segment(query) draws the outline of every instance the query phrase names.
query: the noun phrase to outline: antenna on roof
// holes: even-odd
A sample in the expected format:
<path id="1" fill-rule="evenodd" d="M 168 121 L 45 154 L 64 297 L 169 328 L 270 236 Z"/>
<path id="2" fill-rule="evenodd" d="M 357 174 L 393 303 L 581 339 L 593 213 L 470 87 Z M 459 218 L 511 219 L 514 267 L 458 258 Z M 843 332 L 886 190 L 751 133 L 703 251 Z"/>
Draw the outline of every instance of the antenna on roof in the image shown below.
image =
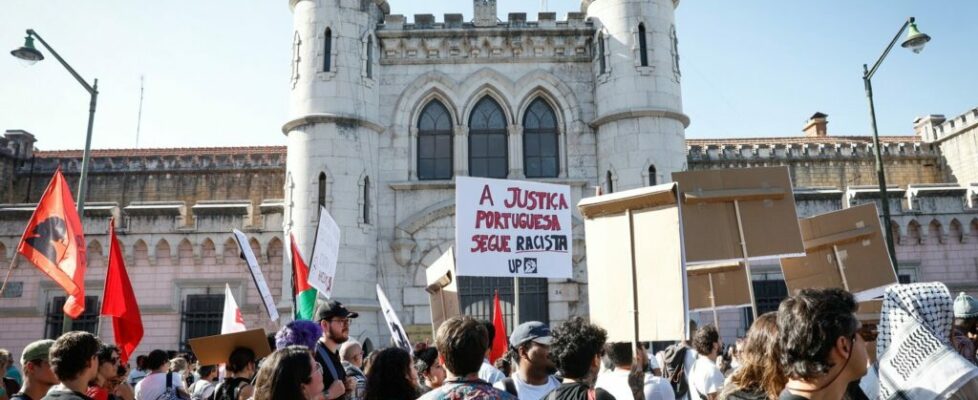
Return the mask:
<path id="1" fill-rule="evenodd" d="M 138 148 L 139 146 L 139 139 L 141 127 L 141 117 L 143 105 L 144 85 L 144 78 L 142 74 L 140 77 L 140 89 L 139 106 L 137 120 L 136 134 L 136 138 L 135 147 Z"/>
<path id="2" fill-rule="evenodd" d="M 547 12 L 548 10 L 548 0 L 541 0 L 541 12 Z"/>

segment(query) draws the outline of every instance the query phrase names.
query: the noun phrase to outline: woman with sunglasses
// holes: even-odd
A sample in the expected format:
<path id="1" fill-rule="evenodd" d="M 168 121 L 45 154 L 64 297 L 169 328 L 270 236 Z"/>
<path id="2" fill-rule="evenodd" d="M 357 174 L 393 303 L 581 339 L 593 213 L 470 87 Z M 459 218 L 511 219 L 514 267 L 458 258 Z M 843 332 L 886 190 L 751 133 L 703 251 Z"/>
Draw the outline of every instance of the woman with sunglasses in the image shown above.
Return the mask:
<path id="1" fill-rule="evenodd" d="M 257 375 L 253 400 L 292 399 L 319 400 L 323 399 L 323 393 L 322 366 L 316 362 L 309 349 L 303 346 L 289 346 L 272 353 L 269 357 L 265 359 Z"/>

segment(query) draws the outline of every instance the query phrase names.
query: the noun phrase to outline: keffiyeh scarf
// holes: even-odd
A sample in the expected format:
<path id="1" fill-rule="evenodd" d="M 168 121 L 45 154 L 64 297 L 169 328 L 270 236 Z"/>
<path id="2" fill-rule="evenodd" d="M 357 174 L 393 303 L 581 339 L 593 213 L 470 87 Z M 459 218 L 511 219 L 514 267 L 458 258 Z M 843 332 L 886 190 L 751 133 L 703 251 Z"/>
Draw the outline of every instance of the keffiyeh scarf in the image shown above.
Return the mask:
<path id="1" fill-rule="evenodd" d="M 922 283 L 905 285 L 893 285 L 885 290 L 877 343 L 880 389 L 880 399 L 942 399 L 956 391 L 967 382 L 978 377 L 978 369 L 954 351 L 950 344 L 949 338 L 953 321 L 953 302 L 947 287 L 940 283 Z"/>

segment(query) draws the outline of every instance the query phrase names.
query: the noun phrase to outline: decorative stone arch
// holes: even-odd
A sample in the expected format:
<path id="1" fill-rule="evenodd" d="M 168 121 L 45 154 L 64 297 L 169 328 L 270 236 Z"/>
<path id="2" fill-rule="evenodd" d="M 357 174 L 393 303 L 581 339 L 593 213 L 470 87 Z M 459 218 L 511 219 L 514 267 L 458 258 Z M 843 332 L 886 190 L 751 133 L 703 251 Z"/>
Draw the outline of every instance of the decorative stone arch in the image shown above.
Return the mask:
<path id="1" fill-rule="evenodd" d="M 920 223 L 916 219 L 912 219 L 908 222 L 907 229 L 907 235 L 909 239 L 909 243 L 914 244 L 922 244 L 925 237 L 922 231 Z"/>
<path id="2" fill-rule="evenodd" d="M 517 123 L 515 118 L 511 100 L 504 95 L 502 90 L 497 85 L 490 83 L 484 83 L 476 88 L 472 93 L 465 101 L 462 106 L 460 125 L 468 127 L 471 114 L 473 112 L 476 105 L 480 100 L 487 96 L 491 97 L 501 107 L 506 119 L 507 125 L 513 125 Z"/>
<path id="3" fill-rule="evenodd" d="M 186 237 L 177 245 L 177 255 L 175 258 L 178 264 L 182 266 L 195 265 L 201 263 L 200 251 L 194 248 L 191 242 Z"/>
<path id="4" fill-rule="evenodd" d="M 391 244 L 395 261 L 400 265 L 405 267 L 418 262 L 421 255 L 416 251 L 417 243 L 414 238 L 414 235 L 423 228 L 436 220 L 455 215 L 455 204 L 454 199 L 448 199 L 431 205 L 409 216 L 397 224 L 395 228 L 395 237 Z"/>
<path id="5" fill-rule="evenodd" d="M 153 255 L 152 262 L 157 265 L 173 265 L 172 249 L 169 243 L 166 239 L 161 239 L 155 246 Z"/>
<path id="6" fill-rule="evenodd" d="M 536 69 L 522 76 L 514 85 L 515 97 L 523 99 L 518 108 L 519 122 L 534 97 L 540 95 L 547 95 L 558 116 L 558 120 L 562 122 L 561 131 L 582 133 L 584 117 L 580 114 L 581 110 L 579 99 L 573 90 L 562 80 L 553 74 L 541 69 Z"/>
<path id="7" fill-rule="evenodd" d="M 380 54 L 378 41 L 372 29 L 367 29 L 365 33 L 361 36 L 361 76 L 366 79 L 365 84 L 372 86 L 373 80 L 375 80 L 377 70 L 375 64 L 379 64 L 379 60 L 377 56 Z"/>
<path id="8" fill-rule="evenodd" d="M 310 175 L 310 187 L 316 188 L 316 195 L 313 200 L 317 211 L 313 213 L 310 213 L 310 222 L 317 223 L 319 219 L 319 213 L 318 209 L 319 203 L 320 177 L 324 176 L 324 180 L 325 188 L 324 192 L 323 205 L 327 210 L 331 209 L 333 199 L 331 194 L 333 189 L 334 176 L 330 171 L 328 166 L 324 163 L 315 173 Z M 289 200 L 294 203 L 295 199 L 293 198 Z"/>
<path id="9" fill-rule="evenodd" d="M 952 240 L 958 243 L 966 243 L 967 235 L 960 221 L 956 218 L 952 218 L 952 219 L 948 225 L 948 237 Z"/>
<path id="10" fill-rule="evenodd" d="M 203 265 L 213 265 L 221 263 L 223 259 L 222 255 L 217 253 L 215 242 L 210 238 L 204 238 L 200 245 L 201 251 L 200 249 L 201 263 Z"/>
<path id="11" fill-rule="evenodd" d="M 978 239 L 978 217 L 972 219 L 969 225 L 970 225 L 970 236 L 972 236 Z"/>
<path id="12" fill-rule="evenodd" d="M 269 265 L 282 264 L 285 259 L 284 244 L 282 239 L 276 236 L 267 242 L 266 247 L 266 260 Z"/>
<path id="13" fill-rule="evenodd" d="M 128 264 L 135 266 L 144 266 L 149 265 L 149 249 L 147 243 L 142 239 L 138 239 L 134 242 L 133 247 L 132 256 L 128 257 L 132 260 Z"/>
<path id="14" fill-rule="evenodd" d="M 412 126 L 425 102 L 430 101 L 432 94 L 437 94 L 443 97 L 443 103 L 456 118 L 456 121 L 461 121 L 458 105 L 460 100 L 455 89 L 460 84 L 443 72 L 432 71 L 421 75 L 403 89 L 395 104 L 392 122 L 395 128 L 402 128 Z M 396 136 L 400 129 L 389 130 Z"/>
<path id="15" fill-rule="evenodd" d="M 926 235 L 922 241 L 925 241 L 927 237 L 936 237 L 938 243 L 943 245 L 946 241 L 947 234 L 943 223 L 939 219 L 935 218 L 928 223 Z"/>
<path id="16" fill-rule="evenodd" d="M 901 245 L 905 244 L 905 240 L 906 232 L 897 220 L 893 219 L 891 222 L 891 228 L 892 236 L 894 241 L 894 245 Z"/>
<path id="17" fill-rule="evenodd" d="M 616 169 L 613 164 L 609 164 L 607 169 L 599 176 L 600 185 L 603 194 L 608 194 L 612 193 L 618 189 L 618 185 L 619 175 Z"/>
<path id="18" fill-rule="evenodd" d="M 263 257 L 262 246 L 256 238 L 252 237 L 248 241 L 257 261 L 261 264 L 267 264 L 267 257 Z"/>
<path id="19" fill-rule="evenodd" d="M 572 120 L 568 118 L 569 110 L 573 108 L 567 104 L 566 100 L 554 95 L 552 90 L 539 85 L 534 87 L 530 86 L 528 91 L 520 95 L 521 101 L 518 105 L 515 124 L 513 129 L 514 137 L 511 156 L 515 165 L 515 170 L 519 171 L 518 177 L 525 176 L 524 153 L 524 126 L 527 110 L 538 99 L 546 103 L 553 112 L 557 123 L 558 161 L 558 177 L 567 178 L 569 166 L 567 151 L 568 145 L 567 133 L 569 126 L 574 126 Z M 521 78 L 520 82 L 525 81 Z"/>
<path id="20" fill-rule="evenodd" d="M 86 247 L 86 257 L 88 266 L 92 266 L 94 264 L 101 264 L 105 259 L 105 253 L 101 244 L 98 239 L 90 239 Z M 5 259 L 2 244 L 0 244 L 0 260 Z"/>
<path id="21" fill-rule="evenodd" d="M 0 242 L 0 265 L 7 265 L 2 263 L 8 261 L 6 253 L 6 247 L 3 242 Z"/>
<path id="22" fill-rule="evenodd" d="M 220 264 L 230 263 L 233 265 L 237 265 L 241 260 L 239 256 L 240 250 L 237 243 L 233 237 L 229 237 L 223 242 L 222 251 L 220 254 L 220 259 L 218 260 Z M 234 260 L 240 260 L 237 262 Z"/>
<path id="23" fill-rule="evenodd" d="M 663 180 L 659 179 L 659 172 L 654 162 L 651 158 L 647 158 L 645 163 L 646 167 L 641 170 L 642 182 L 647 186 L 649 186 L 663 182 Z"/>

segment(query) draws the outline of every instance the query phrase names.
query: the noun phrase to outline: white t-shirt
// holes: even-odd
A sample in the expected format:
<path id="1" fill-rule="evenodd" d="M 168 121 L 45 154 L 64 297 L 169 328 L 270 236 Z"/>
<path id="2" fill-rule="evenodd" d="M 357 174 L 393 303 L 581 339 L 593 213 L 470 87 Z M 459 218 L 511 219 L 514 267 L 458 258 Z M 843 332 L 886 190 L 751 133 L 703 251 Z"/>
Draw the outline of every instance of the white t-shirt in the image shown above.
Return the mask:
<path id="1" fill-rule="evenodd" d="M 647 351 L 647 356 L 650 370 L 652 370 L 660 368 L 660 365 L 655 354 L 650 351 L 648 353 Z"/>
<path id="2" fill-rule="evenodd" d="M 611 394 L 618 400 L 632 400 L 633 396 L 630 388 L 628 384 L 628 379 L 629 371 L 616 369 L 600 375 L 597 379 L 595 387 L 603 389 Z M 675 400 L 674 394 L 670 385 L 663 379 L 646 373 L 643 390 L 646 400 Z"/>
<path id="3" fill-rule="evenodd" d="M 722 373 L 715 363 L 708 358 L 703 356 L 698 356 L 692 366 L 689 372 L 689 395 L 690 399 L 695 400 L 701 399 L 700 394 L 706 395 L 715 393 L 718 394 L 722 390 L 724 383 L 724 377 Z"/>
<path id="4" fill-rule="evenodd" d="M 479 379 L 487 382 L 493 384 L 505 378 L 505 375 L 499 370 L 489 363 L 488 360 L 484 360 L 483 364 L 480 367 L 478 374 Z"/>
<path id="5" fill-rule="evenodd" d="M 512 378 L 517 392 L 517 397 L 521 400 L 538 400 L 542 399 L 550 392 L 560 386 L 560 382 L 553 376 L 548 376 L 548 382 L 542 385 L 531 385 L 522 380 L 518 372 L 512 374 Z M 506 389 L 504 384 L 501 380 L 493 385 L 497 389 L 505 391 Z"/>
<path id="6" fill-rule="evenodd" d="M 166 391 L 166 383 L 165 381 L 166 373 L 151 373 L 144 378 L 136 385 L 135 390 L 136 400 L 155 400 Z M 173 388 L 184 388 L 183 382 L 179 373 L 171 373 L 171 379 Z"/>
<path id="7" fill-rule="evenodd" d="M 684 369 L 686 373 L 687 385 L 692 387 L 692 381 L 690 373 L 690 369 L 693 365 L 698 357 L 698 353 L 691 347 L 687 345 L 684 361 Z M 688 392 L 686 395 L 676 400 L 688 400 L 693 399 Z M 694 400 L 700 400 L 697 396 Z M 664 353 L 659 353 L 662 354 L 664 358 Z M 663 358 L 663 366 L 664 364 L 664 360 Z"/>

